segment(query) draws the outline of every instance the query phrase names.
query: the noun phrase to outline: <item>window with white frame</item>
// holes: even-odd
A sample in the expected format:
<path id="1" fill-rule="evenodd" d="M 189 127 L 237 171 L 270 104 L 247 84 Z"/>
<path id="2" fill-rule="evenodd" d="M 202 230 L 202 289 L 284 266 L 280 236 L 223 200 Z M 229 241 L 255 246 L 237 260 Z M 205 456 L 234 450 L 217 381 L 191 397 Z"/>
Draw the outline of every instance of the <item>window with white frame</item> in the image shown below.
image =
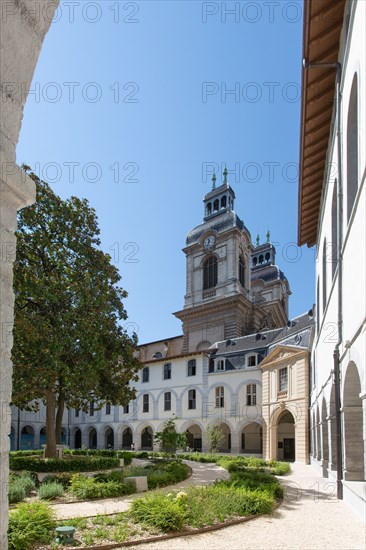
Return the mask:
<path id="1" fill-rule="evenodd" d="M 163 378 L 164 380 L 171 379 L 171 364 L 169 363 L 167 364 L 165 364 L 163 368 Z"/>
<path id="2" fill-rule="evenodd" d="M 188 391 L 188 408 L 189 410 L 196 409 L 196 390 L 194 389 L 192 389 Z"/>
<path id="3" fill-rule="evenodd" d="M 215 404 L 216 408 L 223 408 L 224 406 L 224 387 L 222 386 L 220 386 L 215 388 Z"/>
<path id="4" fill-rule="evenodd" d="M 164 411 L 170 411 L 171 409 L 171 392 L 165 392 L 164 395 Z"/>
<path id="5" fill-rule="evenodd" d="M 195 376 L 196 374 L 196 360 L 194 359 L 192 359 L 188 361 L 187 370 L 187 376 Z"/>
<path id="6" fill-rule="evenodd" d="M 287 367 L 285 367 L 279 369 L 279 391 L 287 391 L 288 387 L 288 371 Z"/>
<path id="7" fill-rule="evenodd" d="M 144 367 L 142 370 L 142 382 L 149 382 L 149 367 Z"/>
<path id="8" fill-rule="evenodd" d="M 248 384 L 247 387 L 247 393 L 246 402 L 247 406 L 257 405 L 256 404 L 256 384 Z"/>
<path id="9" fill-rule="evenodd" d="M 220 359 L 216 360 L 216 370 L 217 372 L 224 371 L 225 369 L 225 360 L 223 359 Z"/>

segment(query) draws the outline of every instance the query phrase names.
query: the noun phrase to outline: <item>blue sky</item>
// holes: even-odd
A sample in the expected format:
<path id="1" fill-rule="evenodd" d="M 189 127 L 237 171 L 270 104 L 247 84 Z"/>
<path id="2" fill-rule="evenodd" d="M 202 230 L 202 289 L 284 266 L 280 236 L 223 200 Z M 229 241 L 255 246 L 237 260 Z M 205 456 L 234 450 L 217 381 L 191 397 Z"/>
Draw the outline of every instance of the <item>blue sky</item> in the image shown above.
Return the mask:
<path id="1" fill-rule="evenodd" d="M 235 209 L 250 231 L 254 242 L 258 232 L 263 242 L 268 228 L 277 249 L 277 263 L 287 276 L 293 293 L 290 299 L 290 315 L 295 316 L 310 308 L 314 300 L 314 250 L 296 247 L 302 26 L 302 1 L 256 2 L 143 1 L 139 2 L 109 1 L 62 2 L 44 44 L 26 105 L 16 160 L 28 164 L 64 198 L 73 194 L 88 199 L 97 212 L 101 230 L 102 248 L 111 254 L 122 275 L 122 286 L 130 293 L 125 305 L 129 315 L 129 330 L 136 329 L 141 343 L 180 334 L 180 322 L 170 313 L 183 308 L 185 288 L 185 258 L 182 250 L 187 232 L 203 220 L 202 197 L 210 189 L 212 165 L 222 170 L 226 162 L 229 173 L 228 179 L 237 194 Z"/>

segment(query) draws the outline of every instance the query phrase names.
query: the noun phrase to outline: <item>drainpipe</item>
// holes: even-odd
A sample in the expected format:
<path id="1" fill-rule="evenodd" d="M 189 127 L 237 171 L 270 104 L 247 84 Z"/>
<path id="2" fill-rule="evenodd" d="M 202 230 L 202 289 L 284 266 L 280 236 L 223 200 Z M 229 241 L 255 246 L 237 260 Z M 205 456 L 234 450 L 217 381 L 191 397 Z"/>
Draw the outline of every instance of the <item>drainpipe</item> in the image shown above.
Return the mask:
<path id="1" fill-rule="evenodd" d="M 311 63 L 304 59 L 303 66 L 305 69 L 318 68 L 330 69 L 332 68 L 336 69 L 336 118 L 337 126 L 336 133 L 337 139 L 338 161 L 337 201 L 338 217 L 337 233 L 338 237 L 338 312 L 337 320 L 338 324 L 338 340 L 333 353 L 334 368 L 333 373 L 333 380 L 335 387 L 335 408 L 336 436 L 337 476 L 337 498 L 343 499 L 343 486 L 342 482 L 343 476 L 342 426 L 341 419 L 341 399 L 340 376 L 340 348 L 343 338 L 343 309 L 342 305 L 343 257 L 343 175 L 341 138 L 342 134 L 341 107 L 341 90 L 340 92 L 342 66 L 339 62 L 325 63 Z"/>

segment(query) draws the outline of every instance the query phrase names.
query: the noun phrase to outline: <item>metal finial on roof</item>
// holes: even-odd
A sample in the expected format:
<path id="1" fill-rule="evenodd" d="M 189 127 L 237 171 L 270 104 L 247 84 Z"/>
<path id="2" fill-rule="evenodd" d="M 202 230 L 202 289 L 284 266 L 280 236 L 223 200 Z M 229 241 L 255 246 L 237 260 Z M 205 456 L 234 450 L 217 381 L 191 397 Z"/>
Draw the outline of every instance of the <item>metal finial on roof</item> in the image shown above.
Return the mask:
<path id="1" fill-rule="evenodd" d="M 216 175 L 214 171 L 212 178 L 212 190 L 216 189 Z"/>
<path id="2" fill-rule="evenodd" d="M 270 231 L 268 230 L 266 234 L 267 242 L 268 243 L 270 243 Z"/>
<path id="3" fill-rule="evenodd" d="M 227 176 L 228 172 L 226 166 L 226 164 L 223 172 L 224 180 L 224 182 L 222 183 L 227 184 Z"/>
<path id="4" fill-rule="evenodd" d="M 256 239 L 256 246 L 259 246 L 260 242 L 260 239 L 259 234 L 257 234 Z"/>

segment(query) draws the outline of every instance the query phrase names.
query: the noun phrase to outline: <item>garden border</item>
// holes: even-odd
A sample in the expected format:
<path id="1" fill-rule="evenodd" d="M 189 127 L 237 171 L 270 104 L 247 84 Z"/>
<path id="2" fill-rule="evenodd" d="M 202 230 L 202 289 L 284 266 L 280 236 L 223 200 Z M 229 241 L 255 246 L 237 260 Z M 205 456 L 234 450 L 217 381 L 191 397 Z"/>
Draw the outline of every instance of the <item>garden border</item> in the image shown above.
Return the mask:
<path id="1" fill-rule="evenodd" d="M 120 543 L 111 543 L 106 545 L 102 545 L 83 547 L 82 550 L 106 550 L 115 549 L 137 545 L 162 541 L 181 537 L 190 536 L 218 530 L 228 527 L 246 522 L 270 514 L 259 514 L 257 515 L 251 515 L 204 527 L 192 530 L 186 530 L 171 534 L 157 536 L 155 537 L 150 537 L 133 541 L 129 541 Z M 272 512 L 272 513 L 279 508 L 283 501 L 281 498 L 277 503 Z M 80 547 L 70 547 L 70 550 L 76 550 Z"/>

